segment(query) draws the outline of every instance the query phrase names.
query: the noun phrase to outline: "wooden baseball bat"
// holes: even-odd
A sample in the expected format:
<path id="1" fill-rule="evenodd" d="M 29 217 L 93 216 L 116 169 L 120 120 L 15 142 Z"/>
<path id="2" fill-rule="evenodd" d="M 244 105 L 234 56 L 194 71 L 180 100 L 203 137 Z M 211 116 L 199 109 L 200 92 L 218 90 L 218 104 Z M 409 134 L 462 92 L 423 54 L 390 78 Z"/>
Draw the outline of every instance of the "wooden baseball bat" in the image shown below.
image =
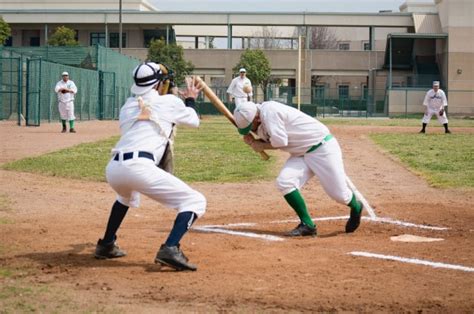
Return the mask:
<path id="1" fill-rule="evenodd" d="M 233 115 L 223 103 L 217 96 L 199 76 L 195 76 L 195 84 L 200 86 L 204 94 L 211 102 L 216 108 L 220 112 L 236 127 L 237 125 L 233 116 Z M 269 155 L 265 151 L 261 151 L 260 155 L 263 160 L 269 160 Z M 252 136 L 256 138 L 255 134 L 251 132 Z"/>

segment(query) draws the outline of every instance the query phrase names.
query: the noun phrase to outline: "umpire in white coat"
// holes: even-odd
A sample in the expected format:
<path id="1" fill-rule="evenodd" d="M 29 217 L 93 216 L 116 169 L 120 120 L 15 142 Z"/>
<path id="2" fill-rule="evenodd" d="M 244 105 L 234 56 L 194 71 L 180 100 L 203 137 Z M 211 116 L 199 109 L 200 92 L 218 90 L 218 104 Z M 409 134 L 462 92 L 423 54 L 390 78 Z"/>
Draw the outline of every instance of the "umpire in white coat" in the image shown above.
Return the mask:
<path id="1" fill-rule="evenodd" d="M 313 236 L 317 234 L 316 226 L 308 213 L 305 201 L 300 191 L 307 181 L 316 175 L 327 194 L 336 201 L 350 207 L 350 217 L 346 224 L 345 231 L 349 233 L 354 232 L 359 226 L 363 207 L 361 203 L 347 184 L 341 150 L 337 141 L 325 125 L 308 115 L 289 106 L 273 101 L 260 103 L 246 102 L 236 107 L 234 114 L 239 133 L 244 136 L 244 141 L 258 152 L 268 149 L 280 149 L 291 154 L 277 177 L 277 186 L 290 206 L 295 210 L 301 221 L 297 227 L 289 232 L 288 236 Z M 256 140 L 248 133 L 251 131 L 256 132 L 260 139 Z"/>
<path id="2" fill-rule="evenodd" d="M 106 179 L 117 195 L 116 200 L 111 211 L 104 237 L 97 242 L 95 257 L 99 259 L 104 259 L 121 257 L 127 254 L 116 245 L 116 233 L 126 214 L 129 207 L 139 207 L 140 193 L 164 205 L 177 211 L 177 216 L 172 229 L 166 241 L 160 248 L 155 258 L 155 263 L 169 266 L 177 270 L 197 270 L 196 266 L 190 263 L 180 248 L 180 240 L 195 221 L 205 213 L 206 207 L 206 200 L 204 196 L 173 175 L 157 167 L 162 159 L 168 144 L 173 125 L 184 125 L 192 127 L 198 127 L 200 122 L 194 107 L 194 101 L 200 91 L 189 78 L 187 82 L 187 87 L 182 94 L 185 102 L 176 96 L 171 94 L 163 95 L 158 94 L 167 78 L 163 73 L 159 64 L 149 62 L 138 66 L 133 72 L 134 84 L 130 90 L 136 97 L 130 97 L 121 109 L 119 118 L 121 137 L 112 152 L 112 157 L 106 168 Z"/>

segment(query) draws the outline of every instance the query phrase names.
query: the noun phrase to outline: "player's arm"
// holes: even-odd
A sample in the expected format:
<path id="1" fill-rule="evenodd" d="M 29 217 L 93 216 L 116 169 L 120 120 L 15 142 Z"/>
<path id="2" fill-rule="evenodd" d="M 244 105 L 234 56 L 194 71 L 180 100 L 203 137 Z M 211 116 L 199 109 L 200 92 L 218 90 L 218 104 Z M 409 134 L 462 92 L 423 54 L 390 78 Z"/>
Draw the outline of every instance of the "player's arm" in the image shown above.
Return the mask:
<path id="1" fill-rule="evenodd" d="M 71 81 L 72 85 L 71 83 L 71 88 L 69 90 L 70 93 L 76 94 L 78 90 L 77 87 L 74 82 Z"/>
<path id="2" fill-rule="evenodd" d="M 232 101 L 233 93 L 234 95 L 234 90 L 236 82 L 235 79 L 233 79 L 227 90 L 228 97 L 228 101 L 230 102 Z"/>
<path id="3" fill-rule="evenodd" d="M 270 142 L 268 142 L 264 141 L 260 139 L 254 139 L 254 137 L 250 134 L 248 134 L 243 137 L 244 142 L 250 146 L 253 150 L 257 152 L 261 152 L 265 150 L 277 149 L 275 146 L 274 148 Z"/>
<path id="4" fill-rule="evenodd" d="M 447 107 L 448 105 L 446 94 L 445 95 L 444 91 L 441 91 L 442 103 L 443 103 L 442 108 Z"/>
<path id="5" fill-rule="evenodd" d="M 58 93 L 62 92 L 63 88 L 62 90 L 60 83 L 57 83 L 55 87 L 55 92 Z"/>

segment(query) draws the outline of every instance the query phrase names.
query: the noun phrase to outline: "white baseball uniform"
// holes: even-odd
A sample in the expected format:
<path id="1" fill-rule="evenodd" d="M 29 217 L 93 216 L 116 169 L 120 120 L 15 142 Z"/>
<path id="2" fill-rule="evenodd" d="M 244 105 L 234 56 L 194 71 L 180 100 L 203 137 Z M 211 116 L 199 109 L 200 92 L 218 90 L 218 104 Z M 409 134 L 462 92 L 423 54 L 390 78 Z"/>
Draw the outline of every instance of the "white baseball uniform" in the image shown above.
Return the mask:
<path id="1" fill-rule="evenodd" d="M 252 92 L 248 94 L 243 91 L 244 86 L 248 85 L 251 86 L 252 84 L 250 80 L 246 77 L 242 78 L 240 76 L 236 76 L 232 81 L 227 90 L 227 93 L 232 95 L 234 97 L 235 101 L 235 105 L 245 102 L 249 99 L 246 98 L 249 96 L 253 96 Z"/>
<path id="2" fill-rule="evenodd" d="M 77 92 L 77 88 L 75 84 L 72 80 L 68 80 L 65 82 L 64 80 L 60 80 L 55 87 L 55 92 L 57 93 L 58 101 L 58 107 L 60 115 L 61 120 L 75 120 L 74 109 L 74 99 Z M 58 92 L 64 88 L 69 89 L 73 91 L 72 93 L 68 92 L 66 93 Z"/>
<path id="3" fill-rule="evenodd" d="M 173 95 L 160 96 L 156 90 L 153 89 L 142 96 L 147 109 L 151 113 L 149 120 L 138 120 L 142 112 L 137 99 L 133 97 L 129 98 L 121 109 L 119 118 L 120 122 L 121 137 L 112 152 L 113 157 L 108 164 L 106 170 L 107 181 L 117 194 L 117 200 L 124 205 L 134 207 L 139 207 L 140 194 L 144 194 L 168 207 L 176 209 L 178 213 L 190 211 L 195 213 L 200 218 L 206 210 L 206 201 L 205 197 L 178 178 L 156 166 L 162 158 L 173 124 L 194 127 L 199 127 L 199 118 L 194 109 L 185 106 L 182 100 Z M 150 159 L 139 156 L 139 152 L 151 153 L 154 157 L 154 161 Z M 124 161 L 125 156 L 130 157 L 132 152 L 133 158 Z"/>
<path id="4" fill-rule="evenodd" d="M 426 110 L 422 120 L 422 124 L 423 123 L 429 124 L 433 114 L 437 116 L 438 120 L 442 125 L 448 123 L 447 114 L 445 111 L 441 117 L 439 114 L 440 110 L 445 108 L 448 105 L 446 96 L 443 90 L 439 89 L 436 93 L 432 88 L 426 93 L 423 104 L 426 108 Z"/>
<path id="5" fill-rule="evenodd" d="M 285 195 L 302 187 L 309 179 L 316 175 L 327 194 L 336 201 L 346 205 L 350 203 L 353 193 L 347 185 L 341 150 L 337 140 L 330 133 L 327 127 L 320 122 L 306 114 L 286 105 L 273 101 L 267 101 L 258 106 L 261 122 L 257 132 L 258 136 L 265 141 L 270 142 L 272 146 L 288 152 L 291 156 L 286 162 L 276 180 L 277 188 Z"/>

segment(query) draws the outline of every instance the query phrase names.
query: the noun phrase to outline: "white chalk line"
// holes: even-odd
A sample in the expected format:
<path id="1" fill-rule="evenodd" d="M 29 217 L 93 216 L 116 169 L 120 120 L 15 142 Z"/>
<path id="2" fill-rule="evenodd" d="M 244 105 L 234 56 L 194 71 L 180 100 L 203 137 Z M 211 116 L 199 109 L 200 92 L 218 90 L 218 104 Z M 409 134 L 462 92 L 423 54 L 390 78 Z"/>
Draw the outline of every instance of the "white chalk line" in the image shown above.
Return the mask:
<path id="1" fill-rule="evenodd" d="M 373 209 L 369 204 L 365 197 L 363 196 L 355 186 L 348 176 L 346 176 L 346 182 L 350 188 L 354 193 L 356 195 L 357 199 L 361 201 L 364 207 L 368 213 L 371 218 L 375 218 L 377 217 L 374 210 Z"/>
<path id="2" fill-rule="evenodd" d="M 451 228 L 443 227 L 431 226 L 427 225 L 417 224 L 409 222 L 406 222 L 389 218 L 378 217 L 374 218 L 370 218 L 362 217 L 364 220 L 368 220 L 370 221 L 397 225 L 407 227 L 417 228 L 422 229 L 438 231 L 443 231 L 448 230 Z"/>
<path id="3" fill-rule="evenodd" d="M 260 234 L 249 232 L 245 232 L 229 230 L 227 229 L 214 227 L 210 228 L 205 226 L 200 226 L 202 227 L 193 227 L 194 230 L 211 233 L 220 233 L 239 236 L 253 238 L 257 238 L 270 241 L 284 241 L 284 238 L 267 234 Z"/>
<path id="4" fill-rule="evenodd" d="M 404 263 L 415 264 L 433 267 L 434 268 L 443 268 L 447 269 L 458 270 L 468 272 L 474 272 L 474 268 L 461 265 L 443 263 L 441 262 L 436 262 L 432 261 L 413 258 L 408 258 L 396 256 L 378 254 L 374 253 L 357 251 L 352 251 L 354 252 L 346 253 L 355 256 L 359 256 L 373 258 L 388 260 L 396 261 Z"/>

